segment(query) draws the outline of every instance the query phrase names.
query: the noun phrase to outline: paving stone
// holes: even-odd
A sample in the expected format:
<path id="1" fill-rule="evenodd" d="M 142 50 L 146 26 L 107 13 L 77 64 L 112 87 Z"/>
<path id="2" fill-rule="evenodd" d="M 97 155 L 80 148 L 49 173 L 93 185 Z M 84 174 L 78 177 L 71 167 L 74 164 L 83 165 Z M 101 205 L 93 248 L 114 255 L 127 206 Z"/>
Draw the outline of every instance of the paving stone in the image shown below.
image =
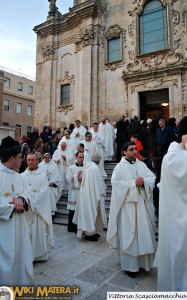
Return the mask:
<path id="1" fill-rule="evenodd" d="M 87 251 L 87 253 L 94 255 L 98 255 L 99 257 L 103 258 L 115 252 L 115 250 L 111 249 L 106 242 L 101 243 L 103 244 L 98 245 L 95 247 Z"/>
<path id="2" fill-rule="evenodd" d="M 128 291 L 123 288 L 117 287 L 113 285 L 109 284 L 104 284 L 102 285 L 87 296 L 84 298 L 82 299 L 87 300 L 106 300 L 107 298 L 107 292 L 121 292 Z"/>
<path id="3" fill-rule="evenodd" d="M 157 291 L 157 269 L 155 268 L 153 268 L 150 273 L 150 275 L 143 280 L 135 289 L 134 291 L 138 291 L 142 292 L 145 291 L 147 292 L 152 291 L 154 291 L 152 292 Z"/>
<path id="4" fill-rule="evenodd" d="M 52 278 L 43 274 L 40 274 L 34 277 L 34 285 L 37 286 L 59 286 L 63 285 L 62 281 L 60 281 L 60 280 L 56 278 Z"/>
<path id="5" fill-rule="evenodd" d="M 95 283 L 93 284 L 99 285 L 100 283 L 105 281 L 115 274 L 115 272 L 114 271 L 107 268 L 95 266 L 92 267 L 86 270 L 77 276 L 75 277 L 82 280 L 86 282 Z"/>
<path id="6" fill-rule="evenodd" d="M 48 271 L 44 272 L 44 275 L 51 276 L 49 277 L 60 279 L 61 281 L 65 281 L 70 278 L 74 276 L 74 277 L 84 270 L 88 268 L 94 264 L 94 263 L 98 262 L 99 258 L 97 256 L 89 255 L 84 253 L 80 255 L 78 255 L 67 261 L 62 263 L 57 266 L 53 268 Z"/>
<path id="7" fill-rule="evenodd" d="M 136 277 L 134 278 L 129 277 L 122 269 L 121 271 L 116 274 L 109 282 L 112 284 L 128 289 L 134 290 L 137 286 L 139 283 L 143 281 L 143 279 L 149 275 L 149 273 L 142 270 L 138 273 Z"/>
<path id="8" fill-rule="evenodd" d="M 41 273 L 49 269 L 49 265 L 48 265 L 44 262 L 37 262 L 33 264 L 34 276 L 36 276 L 36 275 Z"/>
<path id="9" fill-rule="evenodd" d="M 100 261 L 99 261 L 98 265 L 100 266 L 107 267 L 107 268 L 112 269 L 118 271 L 121 269 L 120 264 L 117 257 L 117 253 L 115 252 L 113 253 Z"/>
<path id="10" fill-rule="evenodd" d="M 72 296 L 72 300 L 79 300 L 83 299 L 86 295 L 88 295 L 94 290 L 98 287 L 97 286 L 91 283 L 88 283 L 84 281 L 79 280 L 75 278 L 72 278 L 68 280 L 64 283 L 65 286 L 69 286 L 74 288 L 75 287 L 79 287 L 80 289 L 79 293 L 75 295 L 70 295 Z"/>

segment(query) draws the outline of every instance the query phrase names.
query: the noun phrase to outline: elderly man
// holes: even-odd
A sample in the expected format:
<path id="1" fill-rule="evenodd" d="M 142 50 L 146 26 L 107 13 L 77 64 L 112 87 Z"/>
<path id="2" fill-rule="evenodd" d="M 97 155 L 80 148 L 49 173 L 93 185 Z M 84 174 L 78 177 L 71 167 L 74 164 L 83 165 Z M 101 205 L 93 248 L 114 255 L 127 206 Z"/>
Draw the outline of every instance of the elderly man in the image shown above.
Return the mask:
<path id="1" fill-rule="evenodd" d="M 20 175 L 14 170 L 18 170 L 20 166 L 22 158 L 21 151 L 21 147 L 19 143 L 15 141 L 10 137 L 6 137 L 2 141 L 0 148 L 0 176 L 1 180 L 0 191 L 0 227 L 1 231 L 0 246 L 0 286 L 29 286 L 33 285 L 33 276 L 32 253 L 31 241 L 29 234 L 29 228 L 32 223 L 32 212 L 30 208 L 29 194 L 26 188 Z"/>
<path id="2" fill-rule="evenodd" d="M 48 252 L 50 248 L 54 245 L 53 238 L 53 234 L 51 212 L 51 206 L 49 192 L 48 181 L 47 176 L 38 166 L 39 161 L 36 154 L 30 153 L 27 157 L 27 162 L 28 168 L 20 175 L 23 179 L 24 185 L 30 196 L 30 200 L 33 206 L 33 215 L 34 221 L 31 227 L 31 240 L 33 252 L 33 261 L 48 260 Z"/>
<path id="3" fill-rule="evenodd" d="M 164 119 L 160 119 L 159 122 L 159 128 L 156 129 L 155 136 L 154 136 L 156 144 L 157 151 L 157 155 L 162 159 L 167 152 L 169 145 L 172 141 L 172 131 L 170 127 L 166 126 L 166 120 Z"/>
<path id="4" fill-rule="evenodd" d="M 83 174 L 82 179 L 81 185 L 74 217 L 73 219 L 73 223 L 77 224 L 77 235 L 80 239 L 85 232 L 85 240 L 94 241 L 98 241 L 100 235 L 96 233 L 96 225 L 100 225 L 103 230 L 103 225 L 106 224 L 106 215 L 104 201 L 106 186 L 102 177 L 100 170 L 98 166 L 101 158 L 97 153 L 92 156 L 92 161 L 87 161 Z"/>
<path id="5" fill-rule="evenodd" d="M 59 199 L 61 195 L 61 185 L 62 183 L 61 178 L 57 164 L 53 161 L 51 159 L 51 155 L 50 153 L 46 153 L 45 152 L 43 161 L 38 165 L 39 167 L 47 176 L 48 181 L 49 185 L 49 189 L 51 205 L 51 214 L 54 215 L 57 210 L 57 208 L 56 204 Z"/>
<path id="6" fill-rule="evenodd" d="M 84 162 L 89 161 L 91 161 L 91 158 L 93 154 L 97 152 L 97 146 L 96 142 L 92 140 L 92 134 L 90 132 L 86 132 L 85 136 L 85 140 L 82 141 L 82 142 L 84 145 L 84 151 L 85 153 Z"/>
<path id="7" fill-rule="evenodd" d="M 71 134 L 70 130 L 66 129 L 65 131 L 64 129 L 64 135 L 61 139 L 57 148 L 61 148 L 60 147 L 63 141 L 64 142 L 67 144 L 68 149 L 70 149 L 71 147 L 72 151 L 75 151 L 76 145 L 75 139 L 73 137 L 72 138 L 70 134 Z"/>
<path id="8" fill-rule="evenodd" d="M 67 194 L 68 192 L 68 185 L 66 180 L 66 176 L 67 172 L 69 166 L 73 164 L 75 160 L 74 158 L 74 154 L 71 148 L 70 149 L 68 148 L 66 143 L 64 142 L 62 142 L 60 148 L 55 151 L 52 157 L 52 160 L 56 162 L 58 166 L 61 177 L 62 183 L 61 188 L 63 192 L 63 194 Z"/>
<path id="9" fill-rule="evenodd" d="M 156 263 L 158 268 L 158 276 L 157 285 L 158 291 L 187 291 L 187 244 L 187 220 L 186 216 L 187 198 L 187 185 L 186 181 L 187 175 L 187 117 L 184 117 L 180 122 L 178 130 L 178 137 L 177 141 L 170 144 L 167 154 L 163 158 L 161 173 L 161 178 L 159 186 L 160 193 L 159 196 L 159 239 Z"/>
<path id="10" fill-rule="evenodd" d="M 84 153 L 79 151 L 76 154 L 76 163 L 70 166 L 69 165 L 68 171 L 66 177 L 66 179 L 69 184 L 69 191 L 68 198 L 67 209 L 69 210 L 68 227 L 69 228 L 67 228 L 69 232 L 73 232 L 77 233 L 77 226 L 72 221 L 74 214 L 77 202 L 77 200 L 79 192 L 82 179 L 83 163 L 84 157 Z"/>
<path id="11" fill-rule="evenodd" d="M 125 270 L 130 277 L 135 277 L 140 268 L 142 268 L 149 272 L 153 264 L 155 249 L 154 222 L 153 195 L 153 188 L 155 180 L 155 176 L 147 167 L 144 163 L 135 158 L 137 150 L 134 142 L 127 142 L 123 147 L 123 152 L 124 156 L 114 169 L 111 180 L 112 184 L 112 191 L 110 211 L 107 237 L 107 241 L 113 248 L 117 249 L 122 270 Z"/>
<path id="12" fill-rule="evenodd" d="M 99 131 L 100 131 L 102 135 L 102 139 L 106 140 L 105 141 L 105 160 L 110 161 L 111 161 L 114 154 L 114 130 L 111 124 L 108 122 L 107 121 L 105 117 L 102 117 L 101 119 L 101 123 L 99 125 Z"/>
<path id="13" fill-rule="evenodd" d="M 80 120 L 77 120 L 75 121 L 76 127 L 73 129 L 72 136 L 74 139 L 75 137 L 76 145 L 84 140 L 85 136 L 85 134 L 87 131 L 85 127 L 81 125 L 81 124 Z"/>

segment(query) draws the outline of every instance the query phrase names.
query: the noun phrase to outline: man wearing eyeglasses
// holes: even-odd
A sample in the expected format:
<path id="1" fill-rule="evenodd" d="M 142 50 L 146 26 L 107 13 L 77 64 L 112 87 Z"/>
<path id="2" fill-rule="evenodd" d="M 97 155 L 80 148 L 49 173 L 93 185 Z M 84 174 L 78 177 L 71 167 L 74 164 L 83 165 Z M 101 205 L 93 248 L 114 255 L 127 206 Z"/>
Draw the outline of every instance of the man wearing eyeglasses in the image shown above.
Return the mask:
<path id="1" fill-rule="evenodd" d="M 113 171 L 111 182 L 112 182 L 112 193 L 108 228 L 107 237 L 107 241 L 113 248 L 117 249 L 122 270 L 126 271 L 126 274 L 131 277 L 135 277 L 140 268 L 150 271 L 153 264 L 155 253 L 154 219 L 153 200 L 153 188 L 155 180 L 155 176 L 147 167 L 144 163 L 136 159 L 137 150 L 134 142 L 127 142 L 122 149 L 124 155 Z"/>

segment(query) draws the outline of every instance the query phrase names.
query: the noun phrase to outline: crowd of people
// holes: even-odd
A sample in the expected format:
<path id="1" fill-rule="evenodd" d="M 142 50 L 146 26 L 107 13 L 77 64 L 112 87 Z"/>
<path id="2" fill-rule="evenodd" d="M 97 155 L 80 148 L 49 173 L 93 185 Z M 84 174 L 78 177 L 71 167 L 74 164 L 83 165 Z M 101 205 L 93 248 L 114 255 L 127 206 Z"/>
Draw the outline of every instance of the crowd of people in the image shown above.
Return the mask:
<path id="1" fill-rule="evenodd" d="M 158 268 L 158 290 L 187 290 L 186 278 L 187 272 L 184 264 L 185 252 L 181 249 L 186 242 L 182 227 L 186 222 L 183 216 L 186 201 L 184 177 L 187 172 L 186 154 L 187 136 L 187 116 L 180 121 L 172 118 L 167 121 L 160 112 L 151 120 L 141 121 L 136 116 L 129 121 L 123 116 L 112 124 L 103 116 L 100 123 L 93 122 L 90 129 L 82 125 L 80 120 L 77 120 L 67 128 L 53 130 L 51 126 L 44 126 L 41 134 L 35 126 L 30 136 L 23 137 L 21 144 L 9 137 L 3 139 L 0 148 L 0 170 L 2 183 L 0 189 L 0 224 L 4 237 L 0 242 L 1 251 L 0 268 L 0 285 L 33 285 L 33 262 L 48 260 L 49 250 L 54 247 L 52 219 L 57 209 L 57 203 L 62 194 L 68 195 L 68 202 L 67 206 L 69 213 L 67 231 L 76 233 L 78 238 L 83 238 L 90 241 L 97 242 L 100 237 L 99 231 L 107 230 L 107 242 L 117 250 L 121 267 L 130 277 L 134 278 L 141 268 L 150 271 L 154 263 Z M 107 162 L 118 162 L 111 177 L 112 191 L 109 221 L 106 216 L 105 205 L 106 186 L 105 181 L 107 176 L 103 166 Z M 159 236 L 155 238 L 155 215 L 159 226 Z M 156 244 L 158 239 L 158 250 L 155 260 Z M 172 230 L 172 241 L 167 237 L 171 234 L 168 230 Z M 176 205 L 177 196 L 181 202 Z M 182 259 L 178 257 L 182 251 Z M 165 275 L 169 271 L 171 277 Z M 166 215 L 168 208 L 170 212 Z"/>

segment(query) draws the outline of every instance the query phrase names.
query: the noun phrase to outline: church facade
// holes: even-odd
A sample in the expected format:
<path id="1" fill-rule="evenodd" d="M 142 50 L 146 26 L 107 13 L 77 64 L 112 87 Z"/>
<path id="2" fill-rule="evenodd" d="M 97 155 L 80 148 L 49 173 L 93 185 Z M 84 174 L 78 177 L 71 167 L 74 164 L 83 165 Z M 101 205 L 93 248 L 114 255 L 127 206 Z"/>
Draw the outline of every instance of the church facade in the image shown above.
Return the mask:
<path id="1" fill-rule="evenodd" d="M 166 118 L 172 117 L 181 118 L 187 114 L 187 4 L 186 0 L 76 0 L 67 14 L 62 15 L 56 6 L 55 1 L 50 7 L 47 20 L 33 29 L 37 33 L 36 76 L 35 126 L 42 127 L 49 124 L 54 128 L 67 126 L 75 120 L 80 119 L 82 123 L 89 126 L 92 121 L 99 121 L 101 116 L 105 116 L 111 121 L 116 121 L 122 114 L 128 119 L 136 115 L 145 120 L 161 110 Z"/>

